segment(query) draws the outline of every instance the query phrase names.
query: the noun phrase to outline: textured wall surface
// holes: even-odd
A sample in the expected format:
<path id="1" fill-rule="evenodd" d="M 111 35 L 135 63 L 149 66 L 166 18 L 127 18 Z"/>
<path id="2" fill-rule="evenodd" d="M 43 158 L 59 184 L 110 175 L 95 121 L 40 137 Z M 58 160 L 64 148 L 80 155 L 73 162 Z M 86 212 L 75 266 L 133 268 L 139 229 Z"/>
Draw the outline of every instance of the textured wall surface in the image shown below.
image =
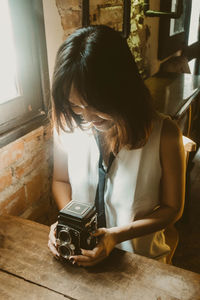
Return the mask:
<path id="1" fill-rule="evenodd" d="M 52 170 L 52 136 L 50 126 L 42 126 L 17 140 L 0 149 L 0 214 L 8 213 L 6 214 L 16 215 L 35 220 L 45 223 L 48 222 L 48 214 L 50 202 L 50 185 Z"/>
<path id="2" fill-rule="evenodd" d="M 131 0 L 131 30 L 130 35 L 128 39 L 128 43 L 132 53 L 133 53 L 136 62 L 138 66 L 138 68 L 143 77 L 146 77 L 148 72 L 148 64 L 146 60 L 146 44 L 149 34 L 148 28 L 144 23 L 143 2 L 143 0 Z"/>

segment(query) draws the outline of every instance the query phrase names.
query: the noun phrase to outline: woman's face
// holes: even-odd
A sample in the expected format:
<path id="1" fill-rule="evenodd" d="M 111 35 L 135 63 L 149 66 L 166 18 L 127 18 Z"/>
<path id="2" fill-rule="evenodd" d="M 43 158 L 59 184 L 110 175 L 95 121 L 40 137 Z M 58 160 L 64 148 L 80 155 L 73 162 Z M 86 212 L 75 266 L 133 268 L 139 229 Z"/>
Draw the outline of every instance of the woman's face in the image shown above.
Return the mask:
<path id="1" fill-rule="evenodd" d="M 81 115 L 86 122 L 90 123 L 99 131 L 105 131 L 112 127 L 114 124 L 112 117 L 107 114 L 100 112 L 88 105 L 78 93 L 74 87 L 73 84 L 72 86 L 69 97 L 69 101 L 71 105 L 71 108 L 75 114 L 80 115 Z"/>

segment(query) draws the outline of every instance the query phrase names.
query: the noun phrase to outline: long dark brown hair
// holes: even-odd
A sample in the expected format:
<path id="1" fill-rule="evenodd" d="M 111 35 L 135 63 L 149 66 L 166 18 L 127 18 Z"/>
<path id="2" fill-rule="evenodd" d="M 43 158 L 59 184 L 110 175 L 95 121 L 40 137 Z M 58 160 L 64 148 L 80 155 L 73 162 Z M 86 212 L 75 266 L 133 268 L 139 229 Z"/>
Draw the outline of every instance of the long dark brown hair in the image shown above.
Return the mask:
<path id="1" fill-rule="evenodd" d="M 145 144 L 151 130 L 154 113 L 150 94 L 143 81 L 139 73 L 134 59 L 126 41 L 119 32 L 104 25 L 97 25 L 80 28 L 71 34 L 58 50 L 54 71 L 52 91 L 55 120 L 58 128 L 73 131 L 75 125 L 83 129 L 84 121 L 80 115 L 76 115 L 73 111 L 68 100 L 71 88 L 73 83 L 74 87 L 87 104 L 99 111 L 111 115 L 115 121 L 115 137 L 114 144 L 120 147 L 126 145 L 131 149 L 139 147 Z"/>

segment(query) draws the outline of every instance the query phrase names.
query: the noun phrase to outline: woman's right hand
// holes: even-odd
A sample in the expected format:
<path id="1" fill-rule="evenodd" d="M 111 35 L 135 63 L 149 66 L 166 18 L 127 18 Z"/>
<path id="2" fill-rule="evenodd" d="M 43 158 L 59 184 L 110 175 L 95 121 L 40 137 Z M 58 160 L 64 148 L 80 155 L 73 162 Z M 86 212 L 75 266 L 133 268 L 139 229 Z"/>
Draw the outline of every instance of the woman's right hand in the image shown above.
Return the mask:
<path id="1" fill-rule="evenodd" d="M 60 255 L 57 250 L 56 235 L 56 230 L 57 224 L 58 222 L 55 223 L 50 226 L 49 238 L 48 245 L 48 246 L 51 252 L 53 253 L 54 257 L 58 259 L 60 256 Z"/>

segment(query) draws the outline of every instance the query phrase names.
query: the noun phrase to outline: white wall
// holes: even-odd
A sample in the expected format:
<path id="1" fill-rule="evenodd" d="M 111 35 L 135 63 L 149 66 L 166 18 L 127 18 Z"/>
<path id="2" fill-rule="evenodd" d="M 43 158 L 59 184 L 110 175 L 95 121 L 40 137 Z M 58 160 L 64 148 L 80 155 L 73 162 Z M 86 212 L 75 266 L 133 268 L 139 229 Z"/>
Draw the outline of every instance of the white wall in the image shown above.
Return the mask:
<path id="1" fill-rule="evenodd" d="M 61 25 L 61 19 L 58 12 L 56 5 L 56 0 L 43 0 L 44 17 L 45 27 L 46 39 L 48 56 L 49 74 L 50 78 L 50 82 L 51 82 L 54 66 L 56 54 L 59 47 L 62 43 L 63 41 L 63 29 Z"/>

